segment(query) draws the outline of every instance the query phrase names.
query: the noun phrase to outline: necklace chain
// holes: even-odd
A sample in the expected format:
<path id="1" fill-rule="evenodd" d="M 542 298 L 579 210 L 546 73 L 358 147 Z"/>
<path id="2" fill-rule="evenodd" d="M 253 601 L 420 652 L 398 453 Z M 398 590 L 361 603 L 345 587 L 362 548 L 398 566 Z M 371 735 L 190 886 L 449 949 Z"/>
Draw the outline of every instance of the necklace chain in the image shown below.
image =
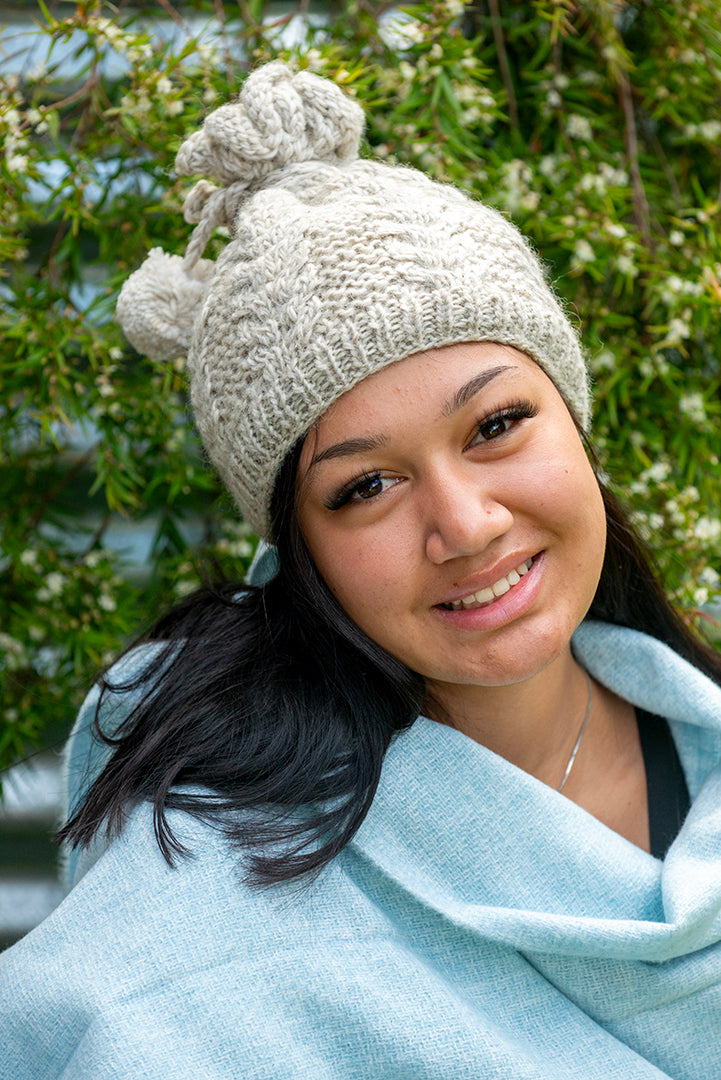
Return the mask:
<path id="1" fill-rule="evenodd" d="M 572 751 L 561 783 L 557 790 L 562 792 L 570 774 L 580 747 L 587 725 L 591 711 L 592 701 L 592 682 L 587 672 L 584 673 L 586 677 L 588 692 L 588 700 L 586 710 L 580 730 Z"/>

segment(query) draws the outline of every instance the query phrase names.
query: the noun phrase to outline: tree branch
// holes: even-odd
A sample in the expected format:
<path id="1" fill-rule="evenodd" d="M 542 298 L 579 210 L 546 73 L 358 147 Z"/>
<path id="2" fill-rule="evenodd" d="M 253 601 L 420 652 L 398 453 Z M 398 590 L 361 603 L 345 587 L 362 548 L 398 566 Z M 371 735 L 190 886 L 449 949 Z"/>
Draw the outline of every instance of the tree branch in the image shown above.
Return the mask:
<path id="1" fill-rule="evenodd" d="M 617 73 L 619 99 L 624 113 L 625 125 L 624 135 L 632 186 L 634 216 L 637 226 L 646 246 L 649 250 L 653 248 L 653 244 L 650 227 L 650 211 L 641 175 L 636 125 L 630 81 L 626 72 L 619 69 Z"/>
<path id="2" fill-rule="evenodd" d="M 512 126 L 518 130 L 519 124 L 518 107 L 509 64 L 501 20 L 499 0 L 489 0 L 489 6 L 494 39 L 498 53 L 499 67 L 507 97 L 509 117 Z"/>

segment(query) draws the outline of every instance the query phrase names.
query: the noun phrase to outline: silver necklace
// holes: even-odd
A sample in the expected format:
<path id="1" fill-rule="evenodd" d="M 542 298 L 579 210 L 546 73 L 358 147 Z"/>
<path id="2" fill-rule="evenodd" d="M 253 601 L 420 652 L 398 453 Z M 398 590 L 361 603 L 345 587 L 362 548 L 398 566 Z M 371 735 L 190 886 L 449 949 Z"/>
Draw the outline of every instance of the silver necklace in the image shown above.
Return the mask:
<path id="1" fill-rule="evenodd" d="M 582 739 L 586 729 L 590 714 L 592 703 L 592 685 L 591 680 L 587 672 L 584 672 L 586 678 L 588 690 L 588 699 L 587 706 L 583 721 L 577 738 L 569 759 L 561 784 L 557 789 L 559 793 L 563 790 L 571 771 L 581 744 Z"/>

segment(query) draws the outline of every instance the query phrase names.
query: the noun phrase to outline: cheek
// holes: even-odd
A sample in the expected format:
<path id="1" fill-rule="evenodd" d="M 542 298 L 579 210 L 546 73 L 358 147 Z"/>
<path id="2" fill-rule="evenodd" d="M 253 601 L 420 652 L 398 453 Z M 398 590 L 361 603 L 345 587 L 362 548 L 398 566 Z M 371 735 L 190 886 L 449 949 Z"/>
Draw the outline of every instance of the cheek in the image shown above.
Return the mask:
<path id="1" fill-rule="evenodd" d="M 559 512 L 567 523 L 568 534 L 577 554 L 578 564 L 587 569 L 588 574 L 594 578 L 594 585 L 600 575 L 606 544 L 606 516 L 601 492 L 595 476 L 585 457 L 573 468 L 567 467 L 558 487 L 558 498 Z"/>
<path id="2" fill-rule="evenodd" d="M 606 520 L 604 504 L 598 483 L 585 454 L 581 455 L 561 456 L 546 461 L 542 466 L 528 473 L 525 488 L 526 507 L 533 508 L 539 523 L 543 523 L 566 542 L 574 566 L 586 565 L 593 574 L 596 563 L 602 563 L 606 542 Z"/>
<path id="3" fill-rule="evenodd" d="M 389 530 L 381 530 L 382 535 L 371 535 L 371 531 L 355 534 L 350 531 L 340 531 L 336 536 L 324 536 L 322 545 L 313 542 L 312 536 L 306 538 L 312 556 L 320 573 L 330 590 L 349 616 L 364 630 L 383 623 L 388 618 L 394 603 L 404 591 L 409 580 L 409 564 L 404 552 L 404 545 L 398 535 L 387 535 Z"/>
<path id="4" fill-rule="evenodd" d="M 605 521 L 602 499 L 597 480 L 581 446 L 576 453 L 560 453 L 542 460 L 535 468 L 527 470 L 524 484 L 527 497 L 551 517 L 570 523 L 577 519 L 581 521 L 595 519 L 600 511 L 601 517 Z"/>

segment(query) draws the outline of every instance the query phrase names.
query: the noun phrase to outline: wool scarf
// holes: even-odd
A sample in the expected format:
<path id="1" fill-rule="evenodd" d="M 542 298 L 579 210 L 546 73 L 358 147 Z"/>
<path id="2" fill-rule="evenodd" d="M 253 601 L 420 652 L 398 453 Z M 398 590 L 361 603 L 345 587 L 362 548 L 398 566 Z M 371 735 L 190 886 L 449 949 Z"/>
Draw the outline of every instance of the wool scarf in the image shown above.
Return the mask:
<path id="1" fill-rule="evenodd" d="M 218 830 L 173 812 L 172 825 L 195 855 L 170 869 L 157 849 L 149 806 L 135 807 L 121 836 L 87 864 L 71 866 L 77 882 L 52 916 L 0 958 L 0 1077 L 9 1080 L 411 1080 L 711 1080 L 721 1075 L 721 689 L 659 641 L 628 629 L 586 622 L 572 639 L 575 655 L 593 676 L 633 704 L 668 718 L 693 801 L 689 815 L 663 862 L 640 850 L 561 795 L 456 731 L 421 717 L 389 748 L 374 804 L 354 841 L 312 885 L 254 890 L 240 882 L 237 859 Z M 87 719 L 76 730 L 74 750 L 82 744 Z"/>

